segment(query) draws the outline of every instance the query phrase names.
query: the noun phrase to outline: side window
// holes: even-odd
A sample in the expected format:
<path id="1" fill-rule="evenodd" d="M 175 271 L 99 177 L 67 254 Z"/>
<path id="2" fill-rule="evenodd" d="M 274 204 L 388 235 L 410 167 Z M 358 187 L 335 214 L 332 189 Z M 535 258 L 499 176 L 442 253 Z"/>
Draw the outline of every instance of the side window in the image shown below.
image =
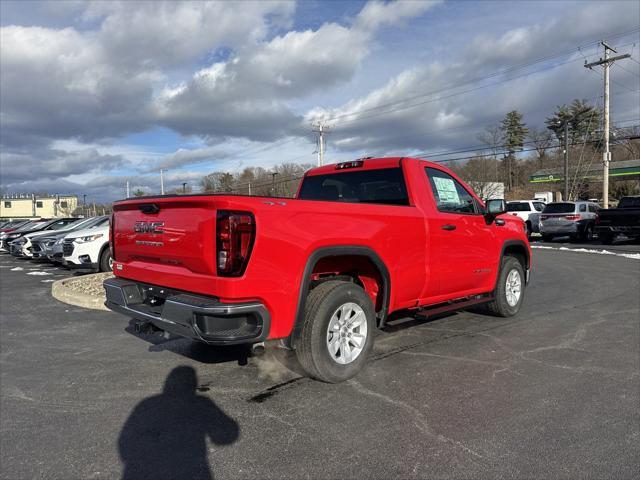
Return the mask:
<path id="1" fill-rule="evenodd" d="M 438 209 L 440 212 L 474 214 L 477 213 L 474 198 L 461 184 L 448 174 L 439 170 L 432 168 L 425 168 Z"/>
<path id="2" fill-rule="evenodd" d="M 11 205 L 11 201 L 5 201 L 4 203 L 4 207 L 7 208 L 11 208 L 12 204 Z"/>
<path id="3" fill-rule="evenodd" d="M 596 205 L 590 204 L 588 206 L 589 212 L 593 213 L 597 213 L 598 209 Z"/>
<path id="4" fill-rule="evenodd" d="M 37 201 L 36 204 L 36 208 L 43 208 L 43 202 L 41 201 Z"/>
<path id="5" fill-rule="evenodd" d="M 543 203 L 539 202 L 534 202 L 534 207 L 536 211 L 540 212 L 544 209 L 545 205 Z"/>
<path id="6" fill-rule="evenodd" d="M 581 212 L 585 212 L 587 211 L 587 207 L 586 204 L 580 204 L 579 207 L 579 211 Z"/>

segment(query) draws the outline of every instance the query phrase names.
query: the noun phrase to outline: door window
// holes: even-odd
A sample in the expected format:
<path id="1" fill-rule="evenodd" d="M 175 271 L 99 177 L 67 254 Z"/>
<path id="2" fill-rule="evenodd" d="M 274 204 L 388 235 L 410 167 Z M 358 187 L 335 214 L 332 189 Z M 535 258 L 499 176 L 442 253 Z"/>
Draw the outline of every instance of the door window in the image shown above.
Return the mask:
<path id="1" fill-rule="evenodd" d="M 461 184 L 448 174 L 442 171 L 432 168 L 425 168 L 433 194 L 439 211 L 447 213 L 453 213 L 474 214 L 478 213 L 475 204 L 474 198 Z"/>
<path id="2" fill-rule="evenodd" d="M 579 211 L 581 212 L 585 212 L 587 211 L 587 207 L 586 204 L 580 204 L 579 207 Z"/>
<path id="3" fill-rule="evenodd" d="M 534 202 L 533 204 L 536 211 L 540 212 L 544 209 L 545 205 L 544 203 L 538 202 Z"/>

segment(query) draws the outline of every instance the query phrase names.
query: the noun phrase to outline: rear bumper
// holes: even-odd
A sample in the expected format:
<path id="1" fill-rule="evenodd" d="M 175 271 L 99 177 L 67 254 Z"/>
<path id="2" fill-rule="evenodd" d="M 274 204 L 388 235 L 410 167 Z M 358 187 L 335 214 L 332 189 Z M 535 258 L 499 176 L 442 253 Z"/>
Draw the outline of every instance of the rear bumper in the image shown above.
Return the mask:
<path id="1" fill-rule="evenodd" d="M 149 321 L 159 328 L 177 335 L 214 345 L 224 345 L 261 342 L 267 339 L 270 328 L 270 315 L 264 305 L 258 302 L 232 304 L 219 302 L 217 298 L 191 294 L 118 278 L 105 279 L 106 300 L 105 304 L 109 309 L 136 319 Z"/>

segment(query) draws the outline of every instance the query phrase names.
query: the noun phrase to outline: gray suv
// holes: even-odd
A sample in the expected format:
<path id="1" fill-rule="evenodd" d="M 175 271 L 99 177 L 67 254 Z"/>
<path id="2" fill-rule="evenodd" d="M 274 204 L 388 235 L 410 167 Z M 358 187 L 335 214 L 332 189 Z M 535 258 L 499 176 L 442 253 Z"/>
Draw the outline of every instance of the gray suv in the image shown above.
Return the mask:
<path id="1" fill-rule="evenodd" d="M 593 239 L 594 228 L 600 207 L 599 205 L 593 202 L 585 201 L 578 201 L 576 202 L 556 202 L 547 204 L 540 216 L 540 232 L 544 241 L 551 241 L 554 237 L 563 236 L 569 236 L 572 241 L 578 240 L 589 241 Z"/>

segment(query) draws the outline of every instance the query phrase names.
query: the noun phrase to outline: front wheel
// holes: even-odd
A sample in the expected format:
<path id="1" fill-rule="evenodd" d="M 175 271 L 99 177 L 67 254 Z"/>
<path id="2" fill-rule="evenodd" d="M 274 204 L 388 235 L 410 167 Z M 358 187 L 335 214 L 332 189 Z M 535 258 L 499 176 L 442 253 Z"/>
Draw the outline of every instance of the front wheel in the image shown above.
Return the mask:
<path id="1" fill-rule="evenodd" d="M 311 377 L 329 383 L 336 383 L 344 381 L 354 376 L 362 369 L 373 346 L 374 331 L 376 326 L 374 306 L 370 298 L 362 288 L 354 283 L 342 281 L 328 281 L 321 284 L 310 292 L 307 298 L 302 330 L 296 345 L 297 358 L 304 369 Z"/>
<path id="2" fill-rule="evenodd" d="M 110 250 L 109 248 L 106 248 L 100 256 L 99 265 L 99 272 L 112 272 L 112 263 L 113 263 Z"/>
<path id="3" fill-rule="evenodd" d="M 486 305 L 489 312 L 497 316 L 504 317 L 510 317 L 517 314 L 523 302 L 525 287 L 525 278 L 523 266 L 515 257 L 509 256 L 505 256 L 502 260 L 496 288 L 494 292 L 495 299 Z"/>

